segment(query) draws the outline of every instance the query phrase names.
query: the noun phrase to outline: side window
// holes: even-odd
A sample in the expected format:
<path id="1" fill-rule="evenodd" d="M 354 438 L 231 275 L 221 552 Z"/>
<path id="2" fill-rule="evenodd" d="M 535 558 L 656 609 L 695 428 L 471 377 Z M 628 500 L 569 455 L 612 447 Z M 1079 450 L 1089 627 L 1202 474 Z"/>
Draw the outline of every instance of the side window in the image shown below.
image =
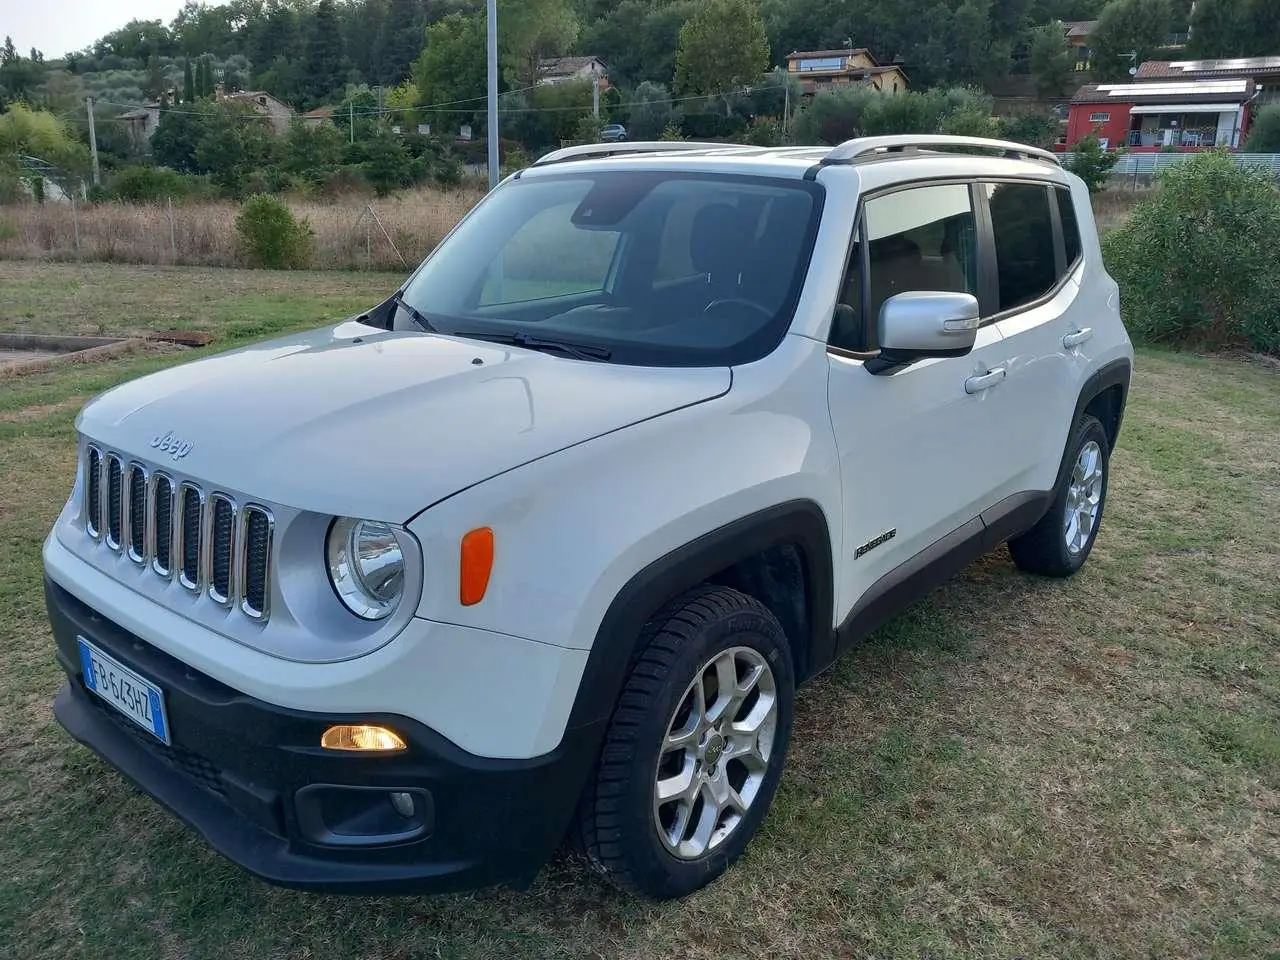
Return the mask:
<path id="1" fill-rule="evenodd" d="M 978 292 L 976 224 L 969 187 L 963 183 L 913 187 L 876 197 L 865 202 L 863 228 L 856 237 L 829 339 L 833 345 L 852 350 L 875 350 L 880 305 L 891 296 L 908 291 Z M 862 272 L 862 240 L 866 239 L 868 267 L 864 278 Z M 864 288 L 867 302 L 865 316 L 861 304 Z"/>
<path id="2" fill-rule="evenodd" d="M 1050 193 L 1045 185 L 1021 183 L 993 183 L 984 185 L 989 201 L 997 265 L 999 294 L 998 311 L 1006 311 L 1036 300 L 1051 290 L 1058 281 L 1053 224 L 1049 207 Z"/>
<path id="3" fill-rule="evenodd" d="M 1082 248 L 1079 226 L 1073 201 L 1070 191 L 1062 187 L 1057 187 L 1056 192 L 1065 248 L 1066 264 L 1069 270 L 1081 256 Z"/>
<path id="4" fill-rule="evenodd" d="M 516 303 L 546 298 L 601 291 L 605 285 L 620 234 L 616 232 L 580 230 L 571 223 L 570 215 L 576 202 L 548 208 L 530 219 L 512 235 L 489 266 L 480 296 L 479 306 Z"/>

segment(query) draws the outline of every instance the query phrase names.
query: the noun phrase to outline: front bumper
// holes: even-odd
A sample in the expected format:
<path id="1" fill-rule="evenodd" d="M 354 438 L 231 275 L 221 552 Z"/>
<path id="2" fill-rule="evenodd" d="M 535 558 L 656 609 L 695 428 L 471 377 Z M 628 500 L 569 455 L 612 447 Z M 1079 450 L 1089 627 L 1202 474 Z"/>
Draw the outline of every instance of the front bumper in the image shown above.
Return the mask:
<path id="1" fill-rule="evenodd" d="M 281 708 L 244 695 L 186 665 L 111 622 L 46 577 L 46 600 L 60 663 L 68 679 L 55 700 L 55 715 L 64 728 L 203 836 L 215 850 L 262 879 L 281 886 L 356 894 L 443 892 L 532 879 L 562 840 L 599 743 L 600 725 L 570 729 L 554 752 L 528 760 L 482 758 L 468 753 L 419 722 L 402 716 L 321 714 Z M 172 745 L 165 746 L 84 687 L 76 636 L 86 639 L 164 689 Z M 336 722 L 383 723 L 398 731 L 409 746 L 403 753 L 373 757 L 331 753 L 318 747 L 323 729 Z M 409 792 L 415 799 L 413 816 L 406 818 L 391 807 L 390 792 Z"/>

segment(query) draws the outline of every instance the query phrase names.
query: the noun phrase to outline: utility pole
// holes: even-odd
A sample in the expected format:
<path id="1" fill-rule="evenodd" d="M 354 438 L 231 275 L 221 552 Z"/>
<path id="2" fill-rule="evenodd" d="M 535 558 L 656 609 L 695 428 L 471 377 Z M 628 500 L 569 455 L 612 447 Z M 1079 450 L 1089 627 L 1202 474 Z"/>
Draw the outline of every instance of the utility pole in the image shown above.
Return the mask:
<path id="1" fill-rule="evenodd" d="M 352 100 L 349 104 L 349 129 L 350 143 L 354 144 L 354 104 Z"/>
<path id="2" fill-rule="evenodd" d="M 100 171 L 95 127 L 94 122 L 93 97 L 86 97 L 87 114 L 92 161 L 92 179 L 95 186 L 100 185 Z"/>
<path id="3" fill-rule="evenodd" d="M 593 76 L 593 111 L 594 117 L 598 122 L 599 118 L 600 94 L 600 82 L 598 76 Z"/>
<path id="4" fill-rule="evenodd" d="M 498 87 L 497 22 L 497 7 L 496 0 L 487 0 L 487 115 L 489 186 L 491 190 L 497 186 L 499 173 L 499 136 L 497 103 Z"/>

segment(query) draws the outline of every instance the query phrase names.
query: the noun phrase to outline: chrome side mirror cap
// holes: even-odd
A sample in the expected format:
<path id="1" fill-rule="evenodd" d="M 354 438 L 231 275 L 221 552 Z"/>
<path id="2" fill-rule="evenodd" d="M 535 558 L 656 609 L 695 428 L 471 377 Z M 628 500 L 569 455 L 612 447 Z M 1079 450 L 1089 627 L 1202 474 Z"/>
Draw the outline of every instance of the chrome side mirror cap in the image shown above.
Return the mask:
<path id="1" fill-rule="evenodd" d="M 958 357 L 968 354 L 975 344 L 981 316 L 978 300 L 972 294 L 941 291 L 908 291 L 890 297 L 882 304 L 878 320 L 880 355 L 872 373 L 930 357 Z"/>

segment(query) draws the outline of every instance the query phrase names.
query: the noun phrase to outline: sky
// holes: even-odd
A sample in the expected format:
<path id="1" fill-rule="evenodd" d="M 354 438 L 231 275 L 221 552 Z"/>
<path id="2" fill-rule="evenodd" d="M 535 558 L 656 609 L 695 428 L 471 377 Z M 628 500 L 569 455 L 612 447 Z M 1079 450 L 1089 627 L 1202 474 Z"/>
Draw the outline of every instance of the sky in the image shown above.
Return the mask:
<path id="1" fill-rule="evenodd" d="M 102 36 L 133 19 L 171 21 L 183 6 L 183 0 L 0 0 L 0 36 L 9 35 L 20 53 L 25 57 L 32 47 L 39 48 L 49 60 L 89 45 Z"/>

